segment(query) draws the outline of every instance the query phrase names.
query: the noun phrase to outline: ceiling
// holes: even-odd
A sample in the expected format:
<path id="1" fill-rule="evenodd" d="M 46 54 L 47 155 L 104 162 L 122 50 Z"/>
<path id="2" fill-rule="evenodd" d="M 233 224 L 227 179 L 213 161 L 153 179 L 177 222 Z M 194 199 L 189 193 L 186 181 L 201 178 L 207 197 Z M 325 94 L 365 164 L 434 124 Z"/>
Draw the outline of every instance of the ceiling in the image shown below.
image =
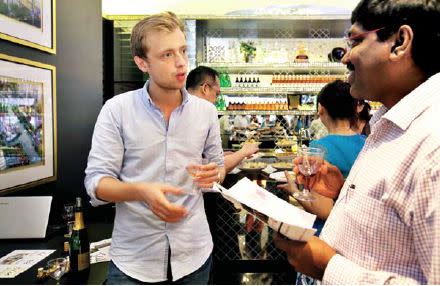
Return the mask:
<path id="1" fill-rule="evenodd" d="M 147 15 L 165 11 L 171 11 L 179 15 L 203 16 L 207 17 L 212 16 L 216 16 L 233 15 L 237 16 L 262 15 L 329 15 L 327 14 L 349 15 L 351 11 L 359 1 L 355 0 L 275 0 L 224 0 L 218 1 L 196 0 L 164 0 L 160 1 L 156 0 L 102 0 L 102 10 L 104 16 L 119 15 Z"/>

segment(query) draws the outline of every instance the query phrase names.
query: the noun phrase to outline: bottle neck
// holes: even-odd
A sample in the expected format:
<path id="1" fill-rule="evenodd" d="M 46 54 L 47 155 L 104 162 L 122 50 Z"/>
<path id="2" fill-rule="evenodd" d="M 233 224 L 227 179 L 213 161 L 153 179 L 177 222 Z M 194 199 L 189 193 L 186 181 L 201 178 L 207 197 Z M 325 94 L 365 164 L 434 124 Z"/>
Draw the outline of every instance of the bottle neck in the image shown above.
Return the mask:
<path id="1" fill-rule="evenodd" d="M 83 213 L 81 212 L 75 212 L 75 217 L 74 230 L 80 230 L 85 228 L 84 224 Z"/>

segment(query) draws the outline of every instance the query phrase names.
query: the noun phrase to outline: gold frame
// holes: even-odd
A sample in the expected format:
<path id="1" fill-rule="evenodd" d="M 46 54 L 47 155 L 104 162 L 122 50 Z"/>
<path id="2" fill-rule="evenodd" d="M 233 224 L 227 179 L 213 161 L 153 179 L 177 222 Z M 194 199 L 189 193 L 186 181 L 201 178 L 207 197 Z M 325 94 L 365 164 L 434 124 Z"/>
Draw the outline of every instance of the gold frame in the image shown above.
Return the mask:
<path id="1" fill-rule="evenodd" d="M 56 0 L 50 0 L 52 4 L 51 15 L 52 26 L 51 37 L 52 46 L 50 47 L 49 47 L 23 39 L 17 37 L 0 32 L 0 39 L 6 40 L 14 43 L 26 46 L 44 51 L 52 54 L 56 54 Z"/>
<path id="2" fill-rule="evenodd" d="M 49 182 L 56 181 L 57 177 L 57 123 L 56 100 L 56 67 L 54 66 L 26 59 L 7 55 L 0 53 L 0 60 L 1 60 L 17 64 L 25 65 L 38 68 L 49 70 L 51 73 L 52 105 L 52 132 L 53 166 L 53 172 L 51 176 L 42 178 L 37 180 L 9 187 L 4 189 L 0 189 L 0 194 L 4 195 L 11 192 L 23 189 L 32 187 Z"/>

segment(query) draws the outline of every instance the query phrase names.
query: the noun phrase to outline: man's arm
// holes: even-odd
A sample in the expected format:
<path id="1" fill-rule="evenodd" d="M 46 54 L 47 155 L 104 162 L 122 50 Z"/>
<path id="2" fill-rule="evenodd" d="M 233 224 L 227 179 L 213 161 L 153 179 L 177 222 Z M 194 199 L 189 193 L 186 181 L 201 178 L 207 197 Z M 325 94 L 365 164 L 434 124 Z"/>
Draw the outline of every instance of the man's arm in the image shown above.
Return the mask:
<path id="1" fill-rule="evenodd" d="M 413 235 L 414 245 L 416 253 L 416 257 L 426 277 L 426 284 L 440 284 L 440 261 L 439 257 L 440 249 L 440 166 L 440 152 L 436 151 L 437 155 L 432 153 L 424 161 L 423 167 L 421 165 L 415 174 L 414 199 L 408 207 L 407 216 L 413 215 Z"/>
<path id="2" fill-rule="evenodd" d="M 225 167 L 226 173 L 228 173 L 234 169 L 244 158 L 251 156 L 251 155 L 256 153 L 259 149 L 257 144 L 255 143 L 244 143 L 242 148 L 236 152 L 224 156 Z"/>
<path id="3" fill-rule="evenodd" d="M 123 161 L 124 147 L 120 129 L 121 129 L 118 108 L 114 101 L 109 101 L 102 109 L 96 123 L 92 141 L 92 147 L 89 155 L 85 181 L 86 190 L 91 198 L 91 202 L 93 206 L 105 204 L 109 202 L 115 202 L 139 200 L 147 203 L 152 211 L 160 218 L 168 222 L 176 221 L 186 215 L 186 210 L 182 207 L 170 204 L 164 195 L 167 192 L 178 194 L 182 191 L 169 185 L 150 183 L 128 183 L 122 182 L 118 179 Z"/>
<path id="4" fill-rule="evenodd" d="M 360 266 L 340 255 L 325 242 L 314 235 L 308 242 L 298 242 L 287 239 L 275 234 L 274 241 L 276 247 L 286 252 L 289 263 L 294 267 L 296 271 L 300 272 L 306 275 L 322 281 L 323 284 L 343 285 L 344 284 L 374 284 L 378 285 L 391 284 L 419 284 L 420 282 L 408 277 L 405 277 L 394 273 L 382 271 L 372 271 Z M 434 280 L 433 284 L 438 283 L 438 280 Z"/>
<path id="5" fill-rule="evenodd" d="M 208 160 L 209 164 L 201 166 L 203 173 L 197 175 L 201 177 L 195 180 L 201 188 L 212 188 L 214 182 L 223 182 L 226 175 L 224 165 L 225 164 L 224 160 L 223 149 L 222 150 L 220 131 L 219 122 L 217 114 L 217 110 L 212 106 L 210 111 L 207 113 L 208 119 L 210 123 L 210 128 L 206 139 L 204 148 L 203 153 L 204 157 Z"/>
<path id="6" fill-rule="evenodd" d="M 181 189 L 169 185 L 156 183 L 126 183 L 110 177 L 103 177 L 100 181 L 96 190 L 96 194 L 99 199 L 111 202 L 132 201 L 143 201 L 148 204 L 152 212 L 162 220 L 168 222 L 177 222 L 187 215 L 187 211 L 184 207 L 170 203 L 167 199 L 165 195 L 167 193 L 178 195 L 182 194 Z"/>
<path id="7" fill-rule="evenodd" d="M 435 284 L 440 284 L 440 261 L 437 257 L 440 250 L 440 196 L 438 191 L 440 187 L 440 167 L 438 163 L 440 158 L 431 158 L 425 167 L 421 167 L 415 177 L 416 181 L 414 189 L 415 197 L 408 202 L 407 214 L 413 216 L 413 244 L 415 248 L 415 257 L 419 262 L 425 276 L 425 281 L 418 281 L 412 278 L 385 271 L 373 271 L 360 266 L 342 255 L 338 254 L 327 243 L 316 237 L 311 238 L 307 243 L 290 241 L 278 236 L 274 238 L 275 245 L 286 252 L 290 264 L 294 266 L 296 270 L 315 278 L 322 280 L 323 284 L 374 284 L 378 285 L 387 284 L 418 284 L 422 283 Z"/>

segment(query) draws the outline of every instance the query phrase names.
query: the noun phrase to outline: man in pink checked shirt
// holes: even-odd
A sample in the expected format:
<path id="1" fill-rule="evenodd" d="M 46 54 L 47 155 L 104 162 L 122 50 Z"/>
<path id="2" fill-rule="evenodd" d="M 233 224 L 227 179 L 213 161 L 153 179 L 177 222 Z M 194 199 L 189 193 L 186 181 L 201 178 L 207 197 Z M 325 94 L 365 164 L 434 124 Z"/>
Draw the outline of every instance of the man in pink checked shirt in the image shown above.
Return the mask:
<path id="1" fill-rule="evenodd" d="M 323 284 L 440 284 L 440 126 L 436 123 L 440 118 L 440 26 L 435 24 L 440 16 L 440 1 L 424 0 L 362 0 L 354 10 L 348 39 L 348 51 L 342 60 L 350 72 L 351 93 L 355 98 L 381 102 L 383 106 L 376 112 L 370 122 L 371 133 L 345 182 L 333 167 L 326 164 L 308 185 L 313 191 L 331 196 L 341 192 L 319 238 L 314 237 L 306 243 L 293 242 L 280 237 L 275 238 L 276 245 L 287 253 L 289 262 L 299 271 L 314 278 L 321 280 Z M 304 183 L 304 178 L 298 174 L 298 183 Z"/>

